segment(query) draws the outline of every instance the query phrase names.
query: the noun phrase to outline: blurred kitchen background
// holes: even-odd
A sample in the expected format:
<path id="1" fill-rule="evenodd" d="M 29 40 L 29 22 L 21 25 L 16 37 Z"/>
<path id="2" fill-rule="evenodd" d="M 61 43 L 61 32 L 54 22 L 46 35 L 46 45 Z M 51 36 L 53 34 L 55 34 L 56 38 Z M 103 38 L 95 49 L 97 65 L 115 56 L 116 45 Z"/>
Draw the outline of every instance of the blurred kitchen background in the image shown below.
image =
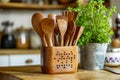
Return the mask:
<path id="1" fill-rule="evenodd" d="M 76 0 L 0 0 L 0 65 L 1 67 L 10 66 L 20 66 L 33 65 L 37 65 L 41 64 L 40 58 L 40 54 L 41 50 L 40 49 L 41 45 L 41 41 L 39 37 L 34 31 L 32 28 L 31 19 L 32 15 L 36 12 L 40 12 L 44 14 L 46 17 L 48 13 L 62 14 L 61 13 L 61 11 L 66 9 L 66 7 L 71 6 L 75 6 L 76 4 Z M 119 12 L 120 14 L 120 9 L 119 4 L 120 6 L 120 0 L 105 0 L 106 2 L 105 4 L 108 8 L 113 5 L 117 7 L 117 13 L 113 15 L 113 18 L 111 18 L 111 27 L 115 28 L 116 26 L 115 20 L 118 14 Z M 86 3 L 90 0 L 83 0 L 83 4 L 88 4 Z"/>

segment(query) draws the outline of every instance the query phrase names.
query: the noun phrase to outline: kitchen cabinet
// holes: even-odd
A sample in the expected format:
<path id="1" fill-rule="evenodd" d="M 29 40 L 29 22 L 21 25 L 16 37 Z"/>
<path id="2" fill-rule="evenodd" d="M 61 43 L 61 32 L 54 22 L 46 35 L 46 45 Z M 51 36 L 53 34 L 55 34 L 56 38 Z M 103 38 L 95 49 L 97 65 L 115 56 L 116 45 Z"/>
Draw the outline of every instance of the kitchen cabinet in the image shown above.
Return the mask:
<path id="1" fill-rule="evenodd" d="M 3 67 L 8 66 L 6 67 L 11 66 L 20 66 L 35 65 L 40 65 L 41 64 L 41 60 L 40 62 L 41 58 L 40 60 L 41 54 L 40 53 L 40 49 L 34 49 L 36 50 L 30 49 L 0 49 L 0 67 Z"/>
<path id="2" fill-rule="evenodd" d="M 0 64 L 1 68 L 3 66 L 9 66 L 9 55 L 0 55 Z"/>
<path id="3" fill-rule="evenodd" d="M 21 54 L 23 55 L 18 54 L 16 55 L 10 55 L 10 66 L 20 66 L 33 65 L 39 65 L 41 61 L 40 60 L 40 54 Z"/>

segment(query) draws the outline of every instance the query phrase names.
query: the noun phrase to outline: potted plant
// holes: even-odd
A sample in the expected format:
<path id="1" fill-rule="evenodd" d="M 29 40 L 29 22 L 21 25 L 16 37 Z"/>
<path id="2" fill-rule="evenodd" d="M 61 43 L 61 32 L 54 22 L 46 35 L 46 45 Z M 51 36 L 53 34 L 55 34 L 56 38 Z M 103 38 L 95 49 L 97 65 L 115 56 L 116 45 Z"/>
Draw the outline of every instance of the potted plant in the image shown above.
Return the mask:
<path id="1" fill-rule="evenodd" d="M 110 25 L 110 19 L 114 11 L 115 13 L 116 9 L 115 7 L 107 8 L 103 5 L 104 1 L 102 0 L 90 0 L 88 4 L 86 5 L 82 5 L 80 1 L 77 2 L 78 6 L 74 8 L 73 7 L 69 7 L 68 10 L 78 12 L 78 17 L 76 21 L 76 24 L 84 27 L 84 30 L 81 37 L 80 38 L 78 42 L 78 45 L 81 46 L 81 65 L 83 68 L 90 69 L 102 69 L 104 64 L 105 55 L 107 48 L 107 43 L 111 42 L 111 35 L 112 33 Z"/>

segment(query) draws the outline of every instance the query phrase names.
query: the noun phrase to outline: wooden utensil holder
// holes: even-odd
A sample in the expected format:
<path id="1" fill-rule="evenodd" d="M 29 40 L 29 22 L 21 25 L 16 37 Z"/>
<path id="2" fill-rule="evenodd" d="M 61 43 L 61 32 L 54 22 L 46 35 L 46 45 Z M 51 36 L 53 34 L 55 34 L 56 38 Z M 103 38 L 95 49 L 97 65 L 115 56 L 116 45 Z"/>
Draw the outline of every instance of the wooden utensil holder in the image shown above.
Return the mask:
<path id="1" fill-rule="evenodd" d="M 76 46 L 62 46 L 58 47 L 45 47 L 43 48 L 42 57 L 42 72 L 45 73 L 50 73 L 48 74 L 55 73 L 65 73 L 76 72 L 78 67 L 78 47 Z"/>

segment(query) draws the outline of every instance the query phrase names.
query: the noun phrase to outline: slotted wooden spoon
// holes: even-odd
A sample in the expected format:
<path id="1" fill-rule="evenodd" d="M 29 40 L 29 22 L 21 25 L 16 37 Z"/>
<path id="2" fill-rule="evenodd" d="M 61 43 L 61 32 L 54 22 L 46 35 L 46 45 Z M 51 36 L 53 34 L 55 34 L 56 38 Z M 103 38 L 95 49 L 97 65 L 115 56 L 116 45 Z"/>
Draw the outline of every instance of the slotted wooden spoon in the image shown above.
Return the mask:
<path id="1" fill-rule="evenodd" d="M 64 10 L 63 12 L 62 10 L 62 15 L 66 16 L 68 18 L 68 22 L 72 20 L 76 21 L 76 20 L 78 13 L 76 12 Z"/>
<path id="2" fill-rule="evenodd" d="M 68 22 L 68 20 L 65 16 L 59 15 L 57 16 L 56 17 L 57 21 L 59 30 L 60 32 L 60 36 L 61 34 L 60 39 L 60 45 L 63 46 L 64 44 L 64 36 L 67 30 Z"/>
<path id="3" fill-rule="evenodd" d="M 68 11 L 67 10 L 63 10 L 62 13 L 62 15 L 67 17 L 68 19 Z"/>
<path id="4" fill-rule="evenodd" d="M 62 12 L 62 15 L 66 16 L 68 18 L 68 22 L 72 20 L 73 20 L 74 16 L 74 12 L 65 10 L 65 11 Z"/>
<path id="5" fill-rule="evenodd" d="M 47 40 L 48 46 L 48 47 L 52 47 L 53 45 L 52 41 L 52 37 L 54 30 L 54 20 L 53 19 L 45 18 L 41 21 L 42 32 L 43 31 L 44 32 Z"/>
<path id="6" fill-rule="evenodd" d="M 41 27 L 40 22 L 41 24 L 41 21 L 44 17 L 42 13 L 34 13 L 32 16 L 31 22 L 32 22 L 33 29 L 36 31 L 41 38 L 42 44 L 42 46 L 46 47 L 47 45 L 45 37 L 45 35 L 42 30 Z"/>

